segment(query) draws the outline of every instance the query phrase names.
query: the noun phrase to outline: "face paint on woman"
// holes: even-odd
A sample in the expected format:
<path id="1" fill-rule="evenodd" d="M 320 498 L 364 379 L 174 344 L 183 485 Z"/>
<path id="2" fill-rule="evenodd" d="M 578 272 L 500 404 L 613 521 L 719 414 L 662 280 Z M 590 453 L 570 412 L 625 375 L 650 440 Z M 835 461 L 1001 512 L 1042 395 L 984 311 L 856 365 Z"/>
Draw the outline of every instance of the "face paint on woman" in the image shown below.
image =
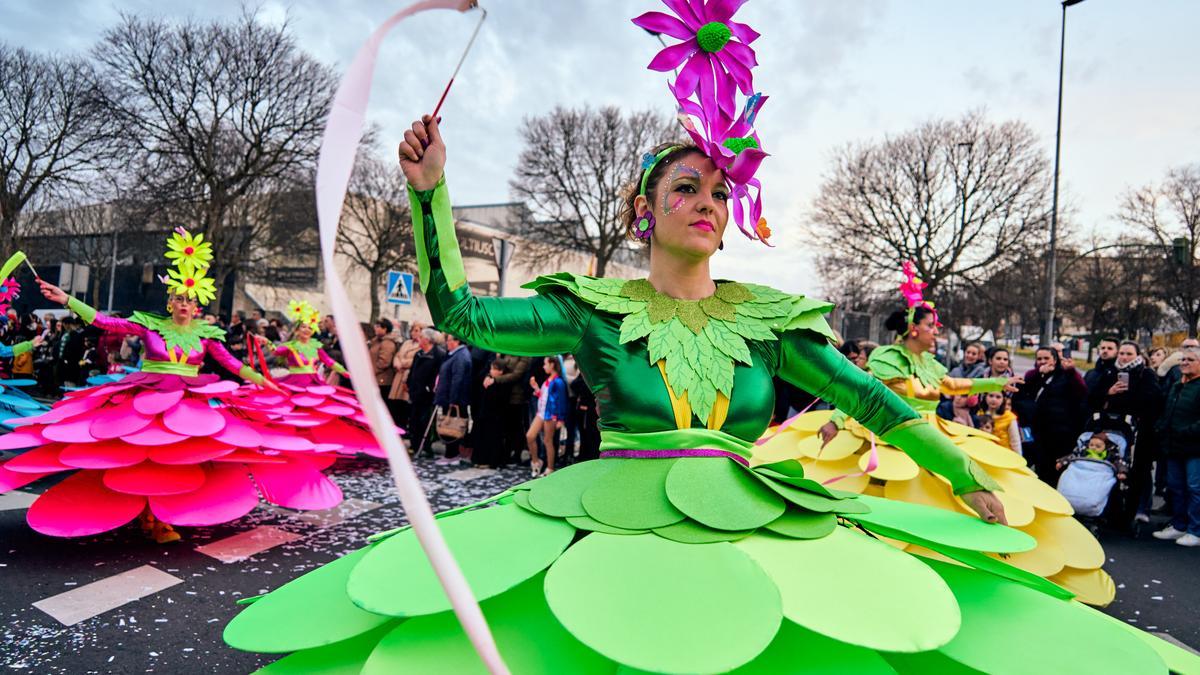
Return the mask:
<path id="1" fill-rule="evenodd" d="M 682 176 L 693 178 L 699 182 L 701 178 L 701 172 L 693 167 L 684 164 L 680 162 L 674 165 L 667 181 L 668 189 L 663 191 L 662 208 L 664 214 L 669 215 L 679 209 L 684 203 L 684 197 L 679 197 L 672 203 L 669 202 L 672 191 L 673 183 Z"/>

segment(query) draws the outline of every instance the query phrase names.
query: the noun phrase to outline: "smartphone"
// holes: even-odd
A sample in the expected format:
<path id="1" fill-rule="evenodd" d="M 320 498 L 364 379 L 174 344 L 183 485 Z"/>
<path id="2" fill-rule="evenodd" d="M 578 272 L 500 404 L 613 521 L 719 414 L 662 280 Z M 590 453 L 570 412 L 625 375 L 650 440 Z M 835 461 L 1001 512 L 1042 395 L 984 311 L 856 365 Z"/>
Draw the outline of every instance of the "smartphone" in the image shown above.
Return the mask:
<path id="1" fill-rule="evenodd" d="M 1129 372 L 1120 372 L 1117 376 L 1117 381 L 1123 385 L 1128 386 L 1129 382 Z"/>

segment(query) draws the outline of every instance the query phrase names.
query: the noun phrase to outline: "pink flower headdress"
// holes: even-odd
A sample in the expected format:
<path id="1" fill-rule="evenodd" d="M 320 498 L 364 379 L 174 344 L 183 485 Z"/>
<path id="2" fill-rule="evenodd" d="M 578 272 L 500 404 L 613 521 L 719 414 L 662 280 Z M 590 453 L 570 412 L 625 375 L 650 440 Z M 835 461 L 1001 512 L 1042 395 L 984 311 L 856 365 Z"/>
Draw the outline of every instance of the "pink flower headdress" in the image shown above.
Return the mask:
<path id="1" fill-rule="evenodd" d="M 730 188 L 734 221 L 748 238 L 766 243 L 771 233 L 761 213 L 761 182 L 754 176 L 766 154 L 754 126 L 755 118 L 768 97 L 753 91 L 752 68 L 757 66 L 756 54 L 748 45 L 760 36 L 748 26 L 731 20 L 744 0 L 662 0 L 675 16 L 651 11 L 632 20 L 634 24 L 648 31 L 676 38 L 683 42 L 660 50 L 648 68 L 665 72 L 683 66 L 676 79 L 669 87 L 678 104 L 680 122 L 695 143 L 725 174 Z M 739 114 L 736 100 L 739 89 L 748 98 Z M 644 175 L 654 168 L 651 163 Z"/>
<path id="2" fill-rule="evenodd" d="M 0 282 L 0 303 L 7 305 L 20 296 L 20 288 L 15 278 L 10 277 Z"/>
<path id="3" fill-rule="evenodd" d="M 920 306 L 929 309 L 933 314 L 935 325 L 941 325 L 933 303 L 924 299 L 923 290 L 929 285 L 916 276 L 915 264 L 911 261 L 904 261 L 902 269 L 906 279 L 899 288 L 906 301 L 907 309 L 907 323 L 910 327 L 914 322 L 916 308 Z"/>

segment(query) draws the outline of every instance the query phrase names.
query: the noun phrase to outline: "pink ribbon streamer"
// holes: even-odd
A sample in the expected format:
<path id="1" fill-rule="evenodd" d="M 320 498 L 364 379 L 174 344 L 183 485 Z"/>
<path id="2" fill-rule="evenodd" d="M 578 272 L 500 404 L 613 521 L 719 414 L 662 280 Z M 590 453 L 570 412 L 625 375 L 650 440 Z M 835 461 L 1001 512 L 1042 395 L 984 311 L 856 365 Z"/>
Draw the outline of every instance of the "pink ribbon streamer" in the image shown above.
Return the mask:
<path id="1" fill-rule="evenodd" d="M 774 432 L 768 436 L 763 437 L 755 441 L 755 446 L 761 446 L 768 442 L 791 426 L 798 418 L 809 411 L 820 399 L 814 399 L 809 405 L 795 415 L 792 416 L 776 427 Z"/>
<path id="2" fill-rule="evenodd" d="M 358 146 L 362 136 L 374 69 L 380 43 L 390 30 L 409 16 L 431 9 L 466 11 L 474 4 L 471 0 L 421 0 L 394 14 L 383 23 L 359 50 L 343 78 L 334 98 L 321 147 L 316 177 L 316 195 L 323 264 L 326 272 L 326 290 L 340 334 L 346 336 L 359 335 L 359 322 L 334 262 L 335 245 L 339 221 Z M 497 675 L 509 673 L 480 608 L 462 572 L 447 546 L 407 454 L 394 430 L 394 425 L 375 384 L 375 377 L 365 342 L 358 339 L 346 339 L 341 344 L 352 382 L 377 440 L 386 453 L 400 499 L 414 531 L 474 648 L 490 672 Z"/>

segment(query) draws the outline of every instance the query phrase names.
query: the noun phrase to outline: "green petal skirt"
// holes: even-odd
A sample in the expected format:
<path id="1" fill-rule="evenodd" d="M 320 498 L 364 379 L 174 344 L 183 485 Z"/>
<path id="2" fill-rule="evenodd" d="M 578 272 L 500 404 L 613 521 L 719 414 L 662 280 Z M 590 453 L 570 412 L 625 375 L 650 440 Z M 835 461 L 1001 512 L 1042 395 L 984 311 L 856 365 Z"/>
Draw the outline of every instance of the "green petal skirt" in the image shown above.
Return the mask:
<path id="1" fill-rule="evenodd" d="M 603 459 L 575 464 L 475 506 L 439 515 L 440 526 L 491 626 L 502 655 L 512 673 L 1021 673 L 1200 673 L 1200 658 L 1073 601 L 1070 591 L 989 555 L 1028 551 L 1036 541 L 1023 532 L 944 510 L 831 490 L 805 477 L 799 463 L 791 460 L 749 469 L 724 456 L 662 459 Z M 265 673 L 485 673 L 410 528 L 377 535 L 369 545 L 254 600 L 224 629 L 226 643 L 241 650 L 290 654 L 261 670 Z M 888 541 L 912 544 L 905 552 Z"/>

